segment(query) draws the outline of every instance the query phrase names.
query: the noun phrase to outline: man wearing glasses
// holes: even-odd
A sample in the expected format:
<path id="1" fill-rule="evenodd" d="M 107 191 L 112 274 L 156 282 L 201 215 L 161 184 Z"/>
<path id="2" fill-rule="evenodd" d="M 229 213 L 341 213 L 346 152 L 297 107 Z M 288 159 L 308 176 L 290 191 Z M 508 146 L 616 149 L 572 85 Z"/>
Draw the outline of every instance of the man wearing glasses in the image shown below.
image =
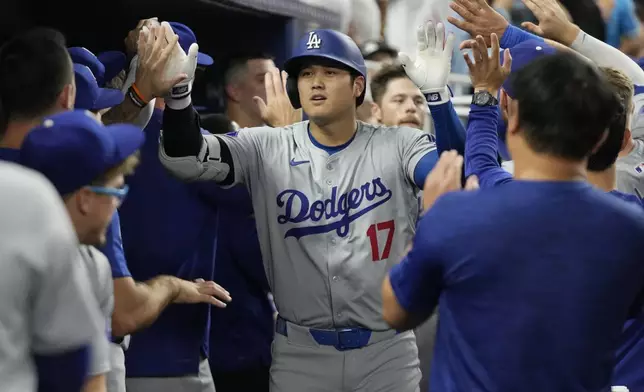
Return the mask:
<path id="1" fill-rule="evenodd" d="M 78 239 L 78 251 L 102 316 L 101 326 L 104 333 L 98 336 L 92 345 L 92 357 L 90 375 L 84 391 L 105 391 L 107 375 L 110 370 L 109 339 L 111 335 L 111 318 L 114 305 L 113 285 L 110 265 L 107 258 L 94 247 L 105 244 L 107 229 L 115 212 L 128 190 L 124 182 L 124 176 L 131 173 L 138 164 L 137 152 L 145 138 L 137 126 L 122 124 L 105 127 L 88 111 L 75 110 L 61 113 L 47 118 L 27 135 L 20 150 L 20 161 L 23 165 L 40 172 L 52 183 L 62 198 Z"/>

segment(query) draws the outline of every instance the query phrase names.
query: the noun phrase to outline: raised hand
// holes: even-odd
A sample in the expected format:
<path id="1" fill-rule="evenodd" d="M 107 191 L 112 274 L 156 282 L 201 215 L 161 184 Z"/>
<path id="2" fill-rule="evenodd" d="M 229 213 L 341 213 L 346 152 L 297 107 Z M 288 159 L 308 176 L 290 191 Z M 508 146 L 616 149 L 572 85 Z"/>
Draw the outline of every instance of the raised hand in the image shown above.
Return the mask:
<path id="1" fill-rule="evenodd" d="M 450 4 L 450 8 L 463 18 L 462 20 L 449 16 L 448 21 L 460 29 L 468 33 L 473 37 L 480 35 L 484 38 L 487 45 L 490 45 L 490 37 L 493 32 L 500 37 L 502 36 L 509 25 L 509 23 L 502 15 L 497 12 L 484 0 L 453 0 Z M 461 49 L 465 48 L 462 43 Z"/>
<path id="2" fill-rule="evenodd" d="M 468 66 L 471 80 L 475 91 L 485 90 L 495 95 L 508 76 L 511 70 L 512 59 L 508 49 L 504 49 L 504 59 L 503 66 L 500 65 L 500 53 L 499 40 L 496 34 L 492 33 L 491 37 L 491 50 L 488 52 L 485 41 L 482 36 L 477 36 L 475 41 L 472 45 L 472 53 L 473 59 L 465 52 L 464 58 Z"/>
<path id="3" fill-rule="evenodd" d="M 266 73 L 264 79 L 266 94 L 266 102 L 260 97 L 256 95 L 253 99 L 257 105 L 262 119 L 267 125 L 274 127 L 279 127 L 288 126 L 302 121 L 302 109 L 294 109 L 287 95 L 286 88 L 286 83 L 288 75 L 285 71 L 280 72 L 277 68 L 273 68 L 272 70 Z"/>
<path id="4" fill-rule="evenodd" d="M 573 43 L 580 31 L 579 27 L 570 21 L 568 13 L 565 11 L 557 0 L 522 0 L 524 4 L 528 7 L 538 20 L 539 25 L 529 22 L 523 22 L 522 27 L 537 35 L 557 41 L 569 47 Z"/>
<path id="5" fill-rule="evenodd" d="M 398 57 L 408 76 L 428 98 L 429 104 L 446 102 L 449 98 L 449 93 L 447 90 L 447 80 L 450 72 L 454 41 L 454 35 L 451 33 L 447 35 L 447 39 L 445 39 L 445 27 L 443 23 L 435 23 L 430 21 L 423 26 L 419 26 L 417 33 L 417 48 L 414 62 L 407 53 L 400 53 Z"/>
<path id="6" fill-rule="evenodd" d="M 135 82 L 136 86 L 143 98 L 147 101 L 156 98 L 165 96 L 172 88 L 180 82 L 188 78 L 186 72 L 179 72 L 169 77 L 167 71 L 170 63 L 175 61 L 174 57 L 180 54 L 176 49 L 183 53 L 178 44 L 178 36 L 172 32 L 172 28 L 165 21 L 160 25 L 152 25 L 149 29 L 145 26 L 141 29 L 138 40 L 137 65 Z"/>

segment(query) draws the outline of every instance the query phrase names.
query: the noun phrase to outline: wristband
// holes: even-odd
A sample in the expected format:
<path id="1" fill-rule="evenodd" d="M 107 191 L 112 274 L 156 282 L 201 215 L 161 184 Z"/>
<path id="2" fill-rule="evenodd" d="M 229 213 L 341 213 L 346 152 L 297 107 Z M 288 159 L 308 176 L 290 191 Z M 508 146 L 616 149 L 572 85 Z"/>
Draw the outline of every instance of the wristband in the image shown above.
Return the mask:
<path id="1" fill-rule="evenodd" d="M 542 42 L 546 42 L 542 37 L 532 34 L 517 27 L 512 25 L 508 25 L 508 26 L 503 34 L 500 39 L 500 47 L 506 49 L 512 48 L 517 45 L 525 41 L 530 40 L 537 40 Z"/>
<path id="2" fill-rule="evenodd" d="M 424 92 L 424 95 L 429 106 L 444 104 L 449 101 L 452 95 L 451 89 L 447 86 L 443 89 L 438 91 Z"/>
<path id="3" fill-rule="evenodd" d="M 138 88 L 135 83 L 133 83 L 128 90 L 128 95 L 133 102 L 139 107 L 145 107 L 150 101 L 145 99 Z"/>
<path id="4" fill-rule="evenodd" d="M 141 101 L 131 87 L 127 90 L 127 95 L 131 101 L 136 106 L 141 109 L 145 107 L 146 105 L 145 103 Z"/>

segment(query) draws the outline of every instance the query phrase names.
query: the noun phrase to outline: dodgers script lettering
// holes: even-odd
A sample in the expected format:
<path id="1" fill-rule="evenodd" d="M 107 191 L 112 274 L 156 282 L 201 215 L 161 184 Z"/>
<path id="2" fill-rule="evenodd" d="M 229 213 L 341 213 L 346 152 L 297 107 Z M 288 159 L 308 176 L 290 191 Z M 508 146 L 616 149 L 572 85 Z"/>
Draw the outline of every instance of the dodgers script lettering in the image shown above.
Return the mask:
<path id="1" fill-rule="evenodd" d="M 349 231 L 350 223 L 391 199 L 392 193 L 382 181 L 381 178 L 375 178 L 370 182 L 366 183 L 359 188 L 352 189 L 346 193 L 338 195 L 337 187 L 333 187 L 329 199 L 310 202 L 307 196 L 302 192 L 292 189 L 283 190 L 276 198 L 277 206 L 284 209 L 284 213 L 277 217 L 278 223 L 283 224 L 289 223 L 318 222 L 324 218 L 328 220 L 338 219 L 331 223 L 320 225 L 311 225 L 292 228 L 285 233 L 285 238 L 290 237 L 300 238 L 309 235 L 327 233 L 336 230 L 339 237 L 345 237 Z"/>

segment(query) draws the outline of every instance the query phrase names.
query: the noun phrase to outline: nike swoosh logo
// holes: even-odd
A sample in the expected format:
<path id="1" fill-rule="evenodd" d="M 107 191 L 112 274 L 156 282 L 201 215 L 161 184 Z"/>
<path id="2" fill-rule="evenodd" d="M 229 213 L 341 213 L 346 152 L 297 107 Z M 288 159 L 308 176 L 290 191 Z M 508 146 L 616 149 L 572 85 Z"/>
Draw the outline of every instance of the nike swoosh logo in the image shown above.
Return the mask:
<path id="1" fill-rule="evenodd" d="M 295 161 L 293 158 L 290 162 L 290 165 L 293 166 L 297 166 L 303 164 L 311 162 L 306 160 L 304 161 Z"/>

